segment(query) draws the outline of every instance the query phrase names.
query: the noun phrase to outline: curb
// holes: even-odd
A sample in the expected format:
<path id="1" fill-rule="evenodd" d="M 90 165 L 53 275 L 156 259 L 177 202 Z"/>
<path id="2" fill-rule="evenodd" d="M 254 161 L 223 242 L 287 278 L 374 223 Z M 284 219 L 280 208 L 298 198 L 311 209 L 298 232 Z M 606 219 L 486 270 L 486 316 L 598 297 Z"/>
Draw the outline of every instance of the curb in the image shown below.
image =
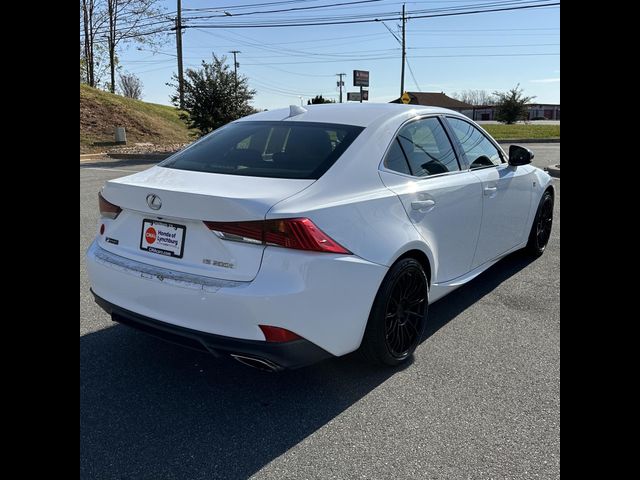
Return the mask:
<path id="1" fill-rule="evenodd" d="M 560 178 L 560 164 L 555 164 L 557 165 L 551 165 L 545 168 L 544 170 L 550 175 L 557 178 Z"/>
<path id="2" fill-rule="evenodd" d="M 498 143 L 503 144 L 527 143 L 560 143 L 560 137 L 554 138 L 546 138 L 524 139 L 508 139 L 496 140 Z"/>
<path id="3" fill-rule="evenodd" d="M 115 152 L 111 153 L 107 153 L 107 156 L 114 159 L 129 160 L 156 160 L 158 161 L 163 160 L 174 154 L 176 152 L 158 153 L 137 154 L 125 153 L 120 153 Z"/>
<path id="4" fill-rule="evenodd" d="M 106 153 L 96 153 L 94 154 L 81 154 L 80 157 L 80 163 L 92 161 L 97 160 L 104 159 L 106 155 Z"/>

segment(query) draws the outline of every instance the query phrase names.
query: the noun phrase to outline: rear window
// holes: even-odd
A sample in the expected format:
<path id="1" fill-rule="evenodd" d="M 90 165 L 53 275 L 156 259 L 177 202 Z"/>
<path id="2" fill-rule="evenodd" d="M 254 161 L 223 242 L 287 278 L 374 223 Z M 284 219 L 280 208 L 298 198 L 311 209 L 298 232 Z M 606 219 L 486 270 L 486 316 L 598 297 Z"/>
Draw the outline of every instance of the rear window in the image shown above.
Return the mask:
<path id="1" fill-rule="evenodd" d="M 229 124 L 215 131 L 196 143 L 159 164 L 163 167 L 194 171 L 249 176 L 300 179 L 318 179 L 330 168 L 365 127 L 307 122 L 252 122 L 248 121 Z"/>

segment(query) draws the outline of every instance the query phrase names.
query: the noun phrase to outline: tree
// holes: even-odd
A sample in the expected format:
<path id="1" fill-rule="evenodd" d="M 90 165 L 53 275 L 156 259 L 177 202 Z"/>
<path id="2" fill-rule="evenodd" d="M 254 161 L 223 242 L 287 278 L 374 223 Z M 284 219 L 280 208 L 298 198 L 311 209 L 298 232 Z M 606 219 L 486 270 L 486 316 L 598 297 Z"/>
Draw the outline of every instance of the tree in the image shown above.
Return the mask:
<path id="1" fill-rule="evenodd" d="M 119 75 L 119 80 L 118 85 L 123 96 L 130 98 L 136 99 L 140 99 L 142 96 L 142 82 L 137 76 L 133 74 L 129 74 L 125 73 Z"/>
<path id="2" fill-rule="evenodd" d="M 496 108 L 496 119 L 501 122 L 508 124 L 512 124 L 519 120 L 526 119 L 528 114 L 527 104 L 536 96 L 528 97 L 523 95 L 523 91 L 517 83 L 516 87 L 506 92 L 501 92 L 495 91 L 493 94 L 497 97 Z"/>
<path id="3" fill-rule="evenodd" d="M 226 56 L 219 58 L 214 53 L 212 63 L 203 62 L 200 69 L 187 69 L 184 76 L 184 112 L 180 116 L 186 121 L 189 128 L 194 129 L 203 135 L 232 121 L 257 111 L 249 105 L 256 92 L 248 87 L 248 79 L 244 76 L 239 75 L 236 89 L 236 82 L 234 73 L 226 63 Z M 176 93 L 170 97 L 172 103 L 177 107 L 179 107 L 178 78 L 175 73 L 172 78 L 174 82 L 168 85 L 176 88 Z"/>
<path id="4" fill-rule="evenodd" d="M 105 86 L 114 94 L 116 82 L 115 74 L 118 67 L 117 47 L 131 41 L 156 47 L 162 44 L 169 26 L 173 23 L 170 19 L 162 18 L 160 14 L 164 8 L 156 6 L 161 0 L 81 0 L 80 5 L 81 40 L 81 63 L 84 70 L 84 82 L 93 87 L 98 87 L 107 68 L 110 74 L 110 81 Z"/>
<path id="5" fill-rule="evenodd" d="M 94 58 L 93 56 L 94 64 L 93 68 L 94 76 L 94 88 L 102 88 L 106 90 L 110 90 L 110 82 L 102 80 L 107 76 L 110 69 L 110 61 L 107 49 L 105 45 L 97 42 L 94 47 Z M 114 60 L 115 68 L 119 69 L 119 59 L 116 54 Z"/>
<path id="6" fill-rule="evenodd" d="M 117 62 L 116 49 L 119 44 L 133 41 L 150 45 L 156 45 L 161 43 L 161 35 L 165 28 L 151 28 L 143 21 L 152 17 L 159 17 L 162 9 L 156 6 L 160 0 L 106 0 L 107 4 L 106 13 L 108 21 L 106 40 L 109 55 L 110 81 L 109 88 L 111 93 L 115 93 L 115 73 Z"/>
<path id="7" fill-rule="evenodd" d="M 452 97 L 458 100 L 475 106 L 490 105 L 496 102 L 496 97 L 483 90 L 464 90 L 460 92 L 453 92 Z"/>
<path id="8" fill-rule="evenodd" d="M 330 99 L 326 99 L 321 95 L 316 95 L 315 97 L 307 102 L 308 105 L 315 104 L 320 104 L 335 103 L 335 100 Z"/>
<path id="9" fill-rule="evenodd" d="M 96 60 L 95 56 L 96 44 L 96 38 L 106 19 L 106 17 L 100 3 L 96 4 L 96 0 L 81 0 L 81 24 L 83 35 L 81 38 L 81 68 L 84 68 L 85 81 L 89 86 L 94 87 L 97 85 L 95 71 Z"/>

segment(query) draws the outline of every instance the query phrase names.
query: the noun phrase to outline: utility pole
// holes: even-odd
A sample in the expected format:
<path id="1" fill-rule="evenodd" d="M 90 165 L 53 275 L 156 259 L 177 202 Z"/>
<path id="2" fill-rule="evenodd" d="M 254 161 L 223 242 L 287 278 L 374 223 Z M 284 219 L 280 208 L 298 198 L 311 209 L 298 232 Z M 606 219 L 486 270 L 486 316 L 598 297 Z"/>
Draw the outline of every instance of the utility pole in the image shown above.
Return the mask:
<path id="1" fill-rule="evenodd" d="M 339 103 L 343 103 L 343 99 L 342 88 L 344 83 L 342 79 L 343 76 L 346 76 L 346 73 L 339 73 L 335 75 L 339 77 L 339 79 L 338 84 L 340 93 L 339 98 Z"/>
<path id="2" fill-rule="evenodd" d="M 182 34 L 181 11 L 181 0 L 177 0 L 176 34 L 177 57 L 178 65 L 179 96 L 179 103 L 180 109 L 184 109 L 184 85 L 183 70 L 182 47 Z"/>
<path id="3" fill-rule="evenodd" d="M 232 51 L 228 52 L 233 54 L 234 58 L 234 67 L 235 83 L 235 87 L 236 107 L 240 106 L 239 105 L 238 94 L 238 82 L 237 69 L 239 65 L 237 61 L 236 60 L 236 55 L 242 51 L 234 50 Z"/>
<path id="4" fill-rule="evenodd" d="M 405 15 L 405 4 L 403 4 L 402 11 L 402 56 L 401 77 L 401 81 L 400 96 L 402 96 L 404 92 L 404 84 L 405 64 L 406 52 L 405 29 L 406 20 Z"/>

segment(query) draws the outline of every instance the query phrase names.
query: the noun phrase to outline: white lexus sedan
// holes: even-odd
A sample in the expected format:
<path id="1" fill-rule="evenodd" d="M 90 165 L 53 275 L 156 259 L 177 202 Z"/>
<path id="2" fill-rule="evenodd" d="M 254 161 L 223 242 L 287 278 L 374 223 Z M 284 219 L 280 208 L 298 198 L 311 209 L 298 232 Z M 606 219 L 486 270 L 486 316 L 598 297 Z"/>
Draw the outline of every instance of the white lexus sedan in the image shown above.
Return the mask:
<path id="1" fill-rule="evenodd" d="M 393 104 L 336 104 L 280 109 L 251 115 L 220 128 L 150 169 L 107 182 L 99 194 L 100 218 L 96 237 L 86 255 L 94 299 L 115 321 L 183 345 L 236 359 L 247 365 L 273 371 L 298 367 L 358 350 L 377 364 L 396 366 L 406 361 L 416 349 L 428 321 L 427 306 L 475 277 L 509 253 L 525 248 L 533 255 L 542 255 L 551 233 L 554 191 L 550 175 L 529 164 L 534 155 L 526 148 L 511 145 L 508 156 L 482 128 L 458 112 L 438 108 Z"/>

